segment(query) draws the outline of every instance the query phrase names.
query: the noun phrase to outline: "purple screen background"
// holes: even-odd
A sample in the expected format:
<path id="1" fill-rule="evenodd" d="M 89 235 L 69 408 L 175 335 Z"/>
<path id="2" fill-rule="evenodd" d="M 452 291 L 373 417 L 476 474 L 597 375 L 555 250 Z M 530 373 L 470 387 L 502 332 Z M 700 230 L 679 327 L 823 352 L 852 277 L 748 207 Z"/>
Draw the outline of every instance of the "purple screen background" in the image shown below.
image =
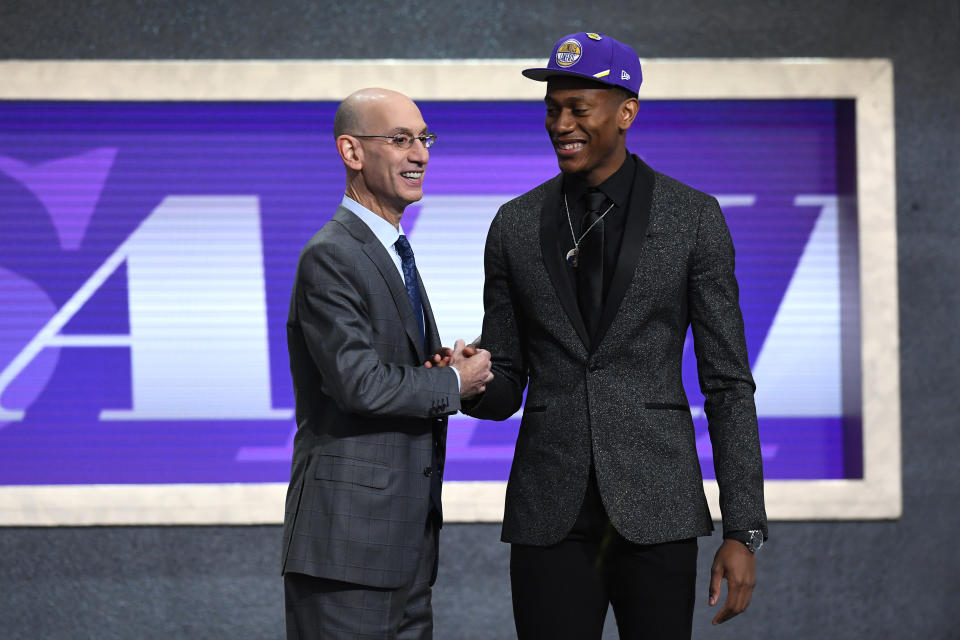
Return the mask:
<path id="1" fill-rule="evenodd" d="M 273 408 L 293 408 L 284 326 L 298 250 L 334 212 L 343 192 L 343 168 L 333 148 L 332 126 L 334 102 L 186 103 L 26 102 L 0 102 L 0 369 L 6 366 L 127 237 L 170 195 L 256 195 L 259 205 L 269 358 L 269 390 Z M 838 197 L 838 277 L 825 282 L 826 294 L 840 296 L 839 355 L 842 410 L 820 416 L 759 415 L 765 470 L 768 479 L 862 478 L 856 233 L 854 104 L 847 100 L 644 101 L 627 145 L 656 169 L 712 194 L 752 195 L 752 205 L 724 207 L 737 251 L 737 269 L 751 364 L 756 363 L 813 232 L 821 209 L 794 203 L 799 194 L 828 194 Z M 131 348 L 121 346 L 75 348 L 64 346 L 44 349 L 2 393 L 3 406 L 27 410 L 23 420 L 0 420 L 0 485 L 285 482 L 288 478 L 293 420 L 262 419 L 101 421 L 101 409 L 131 407 Z M 439 136 L 426 177 L 426 196 L 491 195 L 509 199 L 554 176 L 557 167 L 543 128 L 543 105 L 536 102 L 421 102 L 424 118 Z M 478 424 L 461 418 L 452 422 L 446 480 L 506 480 L 519 420 Z M 129 334 L 127 271 L 121 266 L 102 284 L 62 330 L 63 335 Z M 692 349 L 684 361 L 684 379 L 692 407 L 702 406 Z M 705 477 L 713 477 L 704 417 L 693 411 Z M 419 256 L 434 249 L 417 243 L 421 209 L 414 204 L 403 219 Z M 449 285 L 429 280 L 430 293 Z M 451 228 L 460 223 L 451 211 Z"/>

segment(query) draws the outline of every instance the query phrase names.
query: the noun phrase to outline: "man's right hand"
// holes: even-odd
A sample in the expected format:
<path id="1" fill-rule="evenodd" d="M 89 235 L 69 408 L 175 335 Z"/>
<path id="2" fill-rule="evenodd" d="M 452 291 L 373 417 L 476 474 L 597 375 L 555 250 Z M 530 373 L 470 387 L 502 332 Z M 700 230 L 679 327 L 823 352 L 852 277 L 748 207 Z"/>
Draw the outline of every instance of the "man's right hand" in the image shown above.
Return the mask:
<path id="1" fill-rule="evenodd" d="M 467 398 L 484 392 L 486 384 L 494 378 L 490 370 L 490 353 L 483 349 L 478 349 L 472 345 L 467 346 L 463 340 L 457 340 L 454 346 L 454 350 L 450 360 L 450 366 L 455 367 L 460 375 L 460 392 L 461 398 Z"/>

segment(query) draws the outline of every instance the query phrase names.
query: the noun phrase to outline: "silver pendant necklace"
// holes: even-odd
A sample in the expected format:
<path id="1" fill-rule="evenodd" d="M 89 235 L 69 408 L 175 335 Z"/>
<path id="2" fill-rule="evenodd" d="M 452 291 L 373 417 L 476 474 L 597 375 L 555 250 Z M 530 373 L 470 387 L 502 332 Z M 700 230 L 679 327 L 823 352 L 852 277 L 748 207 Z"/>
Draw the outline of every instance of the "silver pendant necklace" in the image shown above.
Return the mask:
<path id="1" fill-rule="evenodd" d="M 583 238 L 615 207 L 613 203 L 584 231 L 578 239 L 573 229 L 572 222 L 568 206 L 566 193 L 564 193 L 564 204 L 569 226 L 574 244 L 574 248 L 567 252 L 566 256 L 566 260 L 569 265 L 575 268 L 578 266 L 579 249 L 579 245 Z"/>

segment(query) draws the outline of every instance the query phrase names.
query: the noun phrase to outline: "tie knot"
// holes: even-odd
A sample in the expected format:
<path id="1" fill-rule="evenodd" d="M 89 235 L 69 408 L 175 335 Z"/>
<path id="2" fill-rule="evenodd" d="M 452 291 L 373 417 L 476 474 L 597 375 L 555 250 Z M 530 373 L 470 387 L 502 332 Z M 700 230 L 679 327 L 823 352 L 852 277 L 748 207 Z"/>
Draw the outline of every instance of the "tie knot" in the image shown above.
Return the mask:
<path id="1" fill-rule="evenodd" d="M 413 253 L 412 248 L 405 235 L 400 235 L 394 245 L 401 259 L 413 259 Z"/>
<path id="2" fill-rule="evenodd" d="M 606 195 L 602 191 L 596 190 L 591 190 L 584 195 L 585 211 L 590 212 L 596 212 L 600 210 L 603 204 L 606 199 Z"/>

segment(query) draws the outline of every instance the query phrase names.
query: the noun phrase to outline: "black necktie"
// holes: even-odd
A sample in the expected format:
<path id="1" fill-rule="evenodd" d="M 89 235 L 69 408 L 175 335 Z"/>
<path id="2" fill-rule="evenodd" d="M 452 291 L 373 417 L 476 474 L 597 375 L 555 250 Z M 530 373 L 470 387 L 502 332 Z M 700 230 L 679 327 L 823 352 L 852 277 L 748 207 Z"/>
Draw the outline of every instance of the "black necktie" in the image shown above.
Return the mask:
<path id="1" fill-rule="evenodd" d="M 425 330 L 422 306 L 413 251 L 405 235 L 400 235 L 394 245 L 401 259 L 401 264 L 405 283 L 408 295 L 420 332 L 421 338 L 426 350 Z"/>
<path id="2" fill-rule="evenodd" d="M 601 209 L 606 199 L 603 191 L 591 190 L 583 196 L 586 212 L 581 221 L 580 234 L 586 234 L 580 241 L 578 258 L 577 279 L 578 304 L 589 335 L 593 337 L 602 312 L 604 245 L 604 224 L 601 218 L 603 213 Z"/>

